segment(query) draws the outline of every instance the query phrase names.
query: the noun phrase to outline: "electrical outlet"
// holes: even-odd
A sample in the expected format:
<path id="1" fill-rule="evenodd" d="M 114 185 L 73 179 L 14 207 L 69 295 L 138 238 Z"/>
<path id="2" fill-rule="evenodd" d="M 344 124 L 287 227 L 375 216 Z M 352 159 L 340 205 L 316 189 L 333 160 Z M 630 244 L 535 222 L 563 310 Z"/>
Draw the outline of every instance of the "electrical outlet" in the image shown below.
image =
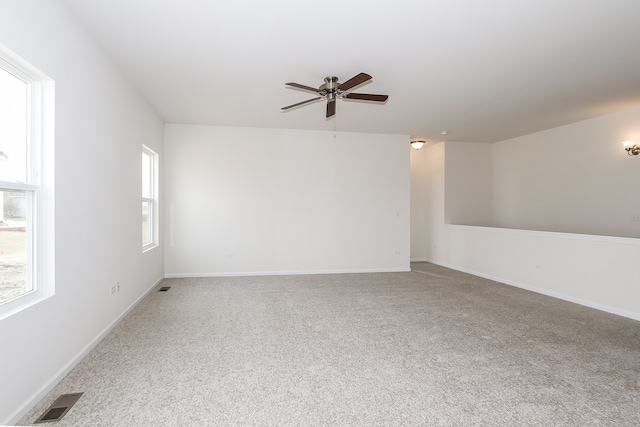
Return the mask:
<path id="1" fill-rule="evenodd" d="M 227 258 L 232 258 L 234 256 L 233 252 L 227 252 L 226 255 Z"/>
<path id="2" fill-rule="evenodd" d="M 118 292 L 119 294 L 120 290 L 120 283 L 118 282 L 116 282 L 116 292 Z"/>
<path id="3" fill-rule="evenodd" d="M 631 217 L 631 221 L 640 221 L 640 214 L 632 214 Z"/>

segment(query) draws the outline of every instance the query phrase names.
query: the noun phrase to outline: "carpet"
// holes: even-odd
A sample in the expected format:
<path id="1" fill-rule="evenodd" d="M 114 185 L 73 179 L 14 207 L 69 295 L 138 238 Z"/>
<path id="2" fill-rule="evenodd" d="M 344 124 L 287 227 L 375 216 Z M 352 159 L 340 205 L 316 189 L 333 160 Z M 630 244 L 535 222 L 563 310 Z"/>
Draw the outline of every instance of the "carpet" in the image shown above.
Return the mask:
<path id="1" fill-rule="evenodd" d="M 20 422 L 27 425 L 37 419 L 59 394 L 84 391 L 83 397 L 56 426 L 215 426 L 219 425 L 390 426 L 410 425 L 557 426 L 640 426 L 640 326 L 639 322 L 426 263 L 414 263 L 411 272 L 331 275 L 165 279 L 160 286 L 172 286 L 167 292 L 151 292 Z"/>

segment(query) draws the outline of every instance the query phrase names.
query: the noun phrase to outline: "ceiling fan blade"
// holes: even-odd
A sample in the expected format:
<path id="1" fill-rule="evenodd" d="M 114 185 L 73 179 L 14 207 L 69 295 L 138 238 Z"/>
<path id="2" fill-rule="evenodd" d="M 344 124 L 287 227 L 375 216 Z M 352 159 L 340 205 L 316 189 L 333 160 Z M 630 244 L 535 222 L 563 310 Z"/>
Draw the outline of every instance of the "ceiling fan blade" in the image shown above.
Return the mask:
<path id="1" fill-rule="evenodd" d="M 388 99 L 388 95 L 371 94 L 355 93 L 344 94 L 343 98 L 359 100 L 362 100 L 378 102 L 384 102 Z"/>
<path id="2" fill-rule="evenodd" d="M 285 83 L 285 85 L 286 85 L 301 89 L 317 93 L 319 93 L 319 89 L 311 87 L 296 83 L 292 82 Z"/>
<path id="3" fill-rule="evenodd" d="M 361 73 L 346 81 L 340 84 L 338 87 L 341 91 L 345 92 L 352 88 L 357 86 L 367 81 L 372 79 L 372 76 L 365 73 Z"/>
<path id="4" fill-rule="evenodd" d="M 326 118 L 330 118 L 334 116 L 336 111 L 336 104 L 335 99 L 334 99 L 327 102 L 327 107 Z"/>
<path id="5" fill-rule="evenodd" d="M 281 108 L 281 110 L 287 110 L 292 108 L 310 103 L 318 100 L 322 98 L 323 97 L 317 97 L 308 100 L 297 103 L 284 107 Z"/>

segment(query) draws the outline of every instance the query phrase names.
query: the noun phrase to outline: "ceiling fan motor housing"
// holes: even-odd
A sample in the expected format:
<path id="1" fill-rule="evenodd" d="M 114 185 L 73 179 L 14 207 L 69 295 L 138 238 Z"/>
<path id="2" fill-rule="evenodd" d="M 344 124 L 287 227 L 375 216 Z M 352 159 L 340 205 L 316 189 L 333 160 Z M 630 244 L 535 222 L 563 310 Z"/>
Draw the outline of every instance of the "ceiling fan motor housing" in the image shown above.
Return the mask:
<path id="1" fill-rule="evenodd" d="M 336 94 L 339 94 L 338 87 L 339 86 L 338 81 L 338 77 L 334 76 L 324 77 L 324 84 L 319 87 L 319 91 L 324 93 L 328 100 L 335 99 Z"/>

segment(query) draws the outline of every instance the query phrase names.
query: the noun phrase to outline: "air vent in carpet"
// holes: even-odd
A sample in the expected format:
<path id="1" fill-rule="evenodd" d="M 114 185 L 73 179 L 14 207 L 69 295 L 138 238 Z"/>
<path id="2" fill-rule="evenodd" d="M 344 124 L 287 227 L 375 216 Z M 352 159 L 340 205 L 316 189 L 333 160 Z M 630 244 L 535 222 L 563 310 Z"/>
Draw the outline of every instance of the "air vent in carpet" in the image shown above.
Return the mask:
<path id="1" fill-rule="evenodd" d="M 40 423 L 55 422 L 60 420 L 75 404 L 82 395 L 84 393 L 80 393 L 64 394 L 58 397 L 54 402 L 43 414 L 39 419 L 35 421 L 35 424 Z"/>
<path id="2" fill-rule="evenodd" d="M 164 286 L 166 287 L 161 287 L 159 290 L 159 292 L 164 292 L 168 291 L 171 287 L 169 286 Z"/>

